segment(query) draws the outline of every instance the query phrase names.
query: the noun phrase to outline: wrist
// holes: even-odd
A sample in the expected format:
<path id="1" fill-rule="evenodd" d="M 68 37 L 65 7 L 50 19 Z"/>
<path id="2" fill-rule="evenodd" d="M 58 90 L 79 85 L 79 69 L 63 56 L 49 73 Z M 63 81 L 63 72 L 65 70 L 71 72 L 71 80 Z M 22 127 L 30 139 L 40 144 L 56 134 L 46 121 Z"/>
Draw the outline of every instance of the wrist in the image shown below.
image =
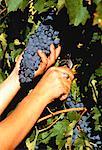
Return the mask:
<path id="1" fill-rule="evenodd" d="M 15 83 L 15 86 L 19 88 L 17 89 L 20 89 L 20 84 L 18 72 L 14 67 L 14 69 L 11 73 L 9 77 L 11 78 L 11 81 L 12 79 Z"/>
<path id="2" fill-rule="evenodd" d="M 39 89 L 36 87 L 31 91 L 33 92 L 31 92 L 34 97 L 37 97 L 37 98 L 39 102 L 42 101 L 40 102 L 46 106 L 54 100 L 49 96 L 50 95 L 46 92 L 41 91 L 41 89 Z M 34 99 L 35 99 L 36 98 L 34 98 Z"/>

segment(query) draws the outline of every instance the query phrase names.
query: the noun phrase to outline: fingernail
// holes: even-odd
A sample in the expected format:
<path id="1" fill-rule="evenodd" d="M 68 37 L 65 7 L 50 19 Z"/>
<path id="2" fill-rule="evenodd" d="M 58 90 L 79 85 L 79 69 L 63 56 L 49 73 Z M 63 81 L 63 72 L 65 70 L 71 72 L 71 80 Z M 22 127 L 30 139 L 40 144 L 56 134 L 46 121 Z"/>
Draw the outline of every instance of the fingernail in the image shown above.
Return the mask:
<path id="1" fill-rule="evenodd" d="M 42 53 L 42 50 L 37 50 L 41 53 Z"/>

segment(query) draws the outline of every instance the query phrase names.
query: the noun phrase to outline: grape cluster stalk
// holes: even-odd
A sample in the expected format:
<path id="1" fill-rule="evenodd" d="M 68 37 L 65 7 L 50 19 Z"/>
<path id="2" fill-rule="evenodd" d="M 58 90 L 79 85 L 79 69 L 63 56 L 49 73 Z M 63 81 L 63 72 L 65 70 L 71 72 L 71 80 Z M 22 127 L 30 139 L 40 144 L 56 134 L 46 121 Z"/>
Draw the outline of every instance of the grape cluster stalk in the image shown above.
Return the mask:
<path id="1" fill-rule="evenodd" d="M 35 32 L 35 33 L 30 36 L 29 40 L 23 55 L 22 57 L 23 57 L 21 61 L 20 66 L 19 77 L 20 83 L 25 83 L 32 82 L 33 78 L 35 74 L 35 71 L 38 70 L 39 65 L 41 60 L 39 56 L 38 55 L 38 50 L 42 50 L 47 56 L 50 54 L 50 45 L 53 44 L 56 48 L 60 42 L 59 36 L 59 32 L 54 30 L 53 26 L 52 26 L 49 21 L 49 25 L 48 23 L 49 19 L 51 21 L 53 21 L 53 16 L 55 15 L 54 11 L 53 11 L 49 13 L 43 20 L 40 24 L 38 28 Z"/>

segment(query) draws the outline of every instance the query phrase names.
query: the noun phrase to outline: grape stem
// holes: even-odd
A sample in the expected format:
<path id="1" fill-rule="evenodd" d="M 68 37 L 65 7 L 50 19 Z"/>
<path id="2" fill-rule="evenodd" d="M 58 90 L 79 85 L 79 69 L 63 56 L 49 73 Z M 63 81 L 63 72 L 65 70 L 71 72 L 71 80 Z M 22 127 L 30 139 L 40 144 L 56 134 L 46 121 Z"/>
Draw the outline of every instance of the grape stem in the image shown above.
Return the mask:
<path id="1" fill-rule="evenodd" d="M 48 126 L 45 128 L 39 130 L 39 133 L 43 132 L 49 129 L 55 124 L 56 124 L 57 121 L 60 120 L 61 116 L 54 121 Z"/>
<path id="2" fill-rule="evenodd" d="M 84 113 L 88 110 L 84 107 L 82 108 L 71 108 L 63 110 L 60 110 L 50 114 L 44 117 L 40 118 L 37 122 L 38 123 L 48 119 L 49 118 L 50 118 L 56 115 L 63 113 L 65 113 L 73 111 L 85 111 L 81 114 L 83 115 L 83 113 Z"/>
<path id="3" fill-rule="evenodd" d="M 6 8 L 4 8 L 0 13 L 0 15 L 6 11 Z"/>
<path id="4" fill-rule="evenodd" d="M 77 124 L 81 119 L 83 115 L 84 115 L 87 110 L 88 109 L 84 109 L 80 116 L 79 121 L 78 119 Z"/>
<path id="5" fill-rule="evenodd" d="M 50 109 L 49 107 L 46 107 L 49 112 L 53 115 L 53 113 Z"/>

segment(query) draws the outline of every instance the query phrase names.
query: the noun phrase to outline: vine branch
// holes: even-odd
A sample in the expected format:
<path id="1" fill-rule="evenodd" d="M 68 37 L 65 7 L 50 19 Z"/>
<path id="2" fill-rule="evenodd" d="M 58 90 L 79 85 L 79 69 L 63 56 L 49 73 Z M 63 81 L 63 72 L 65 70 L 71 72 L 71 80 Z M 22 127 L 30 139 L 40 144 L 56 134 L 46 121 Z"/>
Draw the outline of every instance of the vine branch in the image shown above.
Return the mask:
<path id="1" fill-rule="evenodd" d="M 0 13 L 0 15 L 6 11 L 6 8 L 4 8 Z"/>
<path id="2" fill-rule="evenodd" d="M 38 131 L 41 132 L 46 131 L 47 130 L 53 126 L 60 118 L 61 117 L 58 118 L 54 121 L 47 127 L 40 130 Z"/>
<path id="3" fill-rule="evenodd" d="M 63 113 L 65 113 L 73 111 L 85 111 L 86 113 L 87 109 L 84 107 L 82 108 L 71 108 L 63 110 L 61 110 L 57 111 L 52 114 L 50 114 L 44 117 L 40 118 L 37 122 L 38 123 L 48 119 L 49 118 L 53 117 L 53 116 Z"/>

